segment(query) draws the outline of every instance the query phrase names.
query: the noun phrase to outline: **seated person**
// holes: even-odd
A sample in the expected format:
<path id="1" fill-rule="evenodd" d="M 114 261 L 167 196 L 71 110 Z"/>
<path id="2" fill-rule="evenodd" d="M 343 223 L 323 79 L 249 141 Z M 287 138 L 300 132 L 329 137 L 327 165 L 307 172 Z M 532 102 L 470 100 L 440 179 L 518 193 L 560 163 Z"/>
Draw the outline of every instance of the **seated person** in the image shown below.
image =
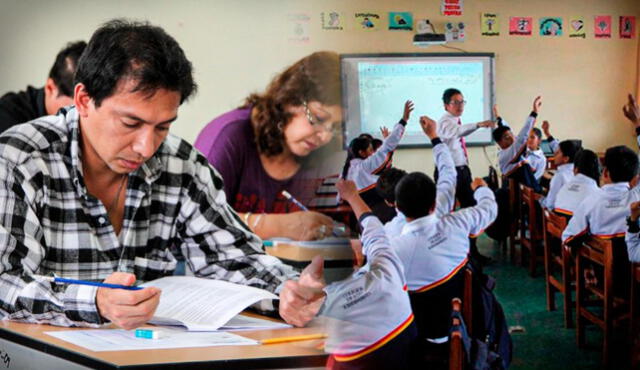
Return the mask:
<path id="1" fill-rule="evenodd" d="M 160 291 L 152 287 L 139 290 L 110 289 L 79 285 L 59 285 L 39 280 L 37 275 L 57 274 L 62 277 L 126 285 L 172 275 L 176 266 L 176 257 L 183 257 L 196 276 L 249 285 L 280 293 L 279 311 L 283 318 L 294 325 L 305 325 L 318 311 L 300 309 L 308 303 L 285 283 L 298 275 L 292 268 L 263 252 L 261 240 L 253 234 L 226 202 L 222 179 L 201 154 L 185 141 L 167 132 L 178 115 L 179 106 L 196 91 L 191 64 L 176 41 L 161 28 L 144 23 L 113 19 L 101 26 L 93 35 L 79 63 L 75 77 L 74 106 L 62 109 L 58 115 L 44 117 L 11 128 L 0 136 L 0 258 L 0 319 L 68 326 L 96 326 L 109 322 L 127 330 L 145 324 L 153 315 L 159 303 Z"/>
<path id="2" fill-rule="evenodd" d="M 454 210 L 455 202 L 455 198 L 456 180 L 457 176 L 451 155 L 446 145 L 435 145 L 433 151 L 435 164 L 440 174 L 436 187 L 436 215 L 441 216 L 449 213 Z M 384 227 L 389 237 L 399 235 L 403 227 L 406 223 L 406 218 L 397 208 L 395 202 L 395 188 L 398 182 L 407 174 L 406 171 L 395 168 L 387 169 L 379 176 L 376 186 L 376 190 L 389 206 L 395 208 L 397 213 L 395 217 L 390 221 L 386 223 Z M 437 135 L 435 131 L 437 123 L 424 115 L 420 120 L 421 125 L 427 134 L 428 137 Z"/>
<path id="3" fill-rule="evenodd" d="M 331 354 L 327 364 L 327 369 L 390 369 L 394 368 L 405 369 L 412 368 L 410 354 L 416 335 L 414 317 L 406 290 L 406 283 L 402 265 L 383 229 L 383 225 L 372 213 L 370 209 L 358 194 L 357 188 L 353 182 L 340 180 L 337 185 L 340 196 L 350 204 L 363 230 L 361 241 L 368 263 L 345 280 L 335 282 L 325 287 L 308 283 L 306 291 L 311 302 L 324 302 L 320 314 L 328 318 L 328 337 L 325 344 L 325 351 Z M 321 276 L 322 272 L 321 258 L 313 261 L 311 265 L 302 272 L 300 282 L 305 283 L 309 275 Z"/>
<path id="4" fill-rule="evenodd" d="M 600 172 L 600 166 L 597 154 L 592 151 L 587 149 L 583 149 L 576 154 L 574 164 L 574 176 L 566 183 L 562 187 L 557 194 L 556 198 L 555 207 L 552 211 L 570 218 L 585 198 L 590 198 L 602 190 L 599 188 Z"/>
<path id="5" fill-rule="evenodd" d="M 623 237 L 627 229 L 626 220 L 630 213 L 630 203 L 640 200 L 640 188 L 631 189 L 629 184 L 637 174 L 638 168 L 638 155 L 626 146 L 616 146 L 608 149 L 605 154 L 603 174 L 603 185 L 600 192 L 594 192 L 592 196 L 586 197 L 574 211 L 570 220 L 562 235 L 563 243 L 568 244 L 582 235 L 589 234 L 607 239 L 615 237 Z"/>
<path id="6" fill-rule="evenodd" d="M 633 202 L 630 206 L 630 215 L 627 221 L 628 228 L 625 237 L 629 259 L 631 262 L 640 263 L 640 225 L 639 221 L 640 213 L 640 201 L 636 201 L 638 202 Z"/>
<path id="7" fill-rule="evenodd" d="M 529 166 L 524 166 L 525 163 L 521 161 L 521 157 L 524 153 L 526 149 L 526 144 L 528 136 L 535 124 L 538 112 L 542 104 L 541 97 L 536 97 L 533 103 L 533 109 L 531 113 L 527 118 L 526 123 L 515 138 L 507 123 L 499 116 L 494 106 L 494 113 L 497 118 L 498 126 L 492 134 L 494 140 L 500 148 L 498 155 L 500 170 L 503 176 L 516 178 L 518 182 L 522 183 L 533 188 L 539 192 L 541 189 Z"/>
<path id="8" fill-rule="evenodd" d="M 558 149 L 559 141 L 552 136 L 550 132 L 550 125 L 549 121 L 545 120 L 544 119 L 542 126 L 542 131 L 543 131 L 547 141 L 550 145 L 550 149 L 555 153 Z"/>
<path id="9" fill-rule="evenodd" d="M 17 124 L 26 122 L 43 116 L 56 114 L 60 108 L 73 104 L 74 75 L 78 61 L 86 45 L 85 41 L 78 41 L 66 45 L 57 55 L 43 88 L 27 87 L 26 91 L 14 92 L 7 93 L 0 98 L 0 133 Z"/>
<path id="10" fill-rule="evenodd" d="M 545 198 L 540 201 L 545 208 L 552 210 L 554 209 L 558 193 L 564 184 L 572 180 L 574 176 L 574 162 L 576 154 L 582 149 L 578 141 L 574 140 L 566 140 L 559 143 L 558 149 L 555 152 L 553 159 L 557 169 L 550 182 L 548 193 Z"/>
<path id="11" fill-rule="evenodd" d="M 439 343 L 447 336 L 449 327 L 450 302 L 453 297 L 459 296 L 462 288 L 462 274 L 458 274 L 467 263 L 470 250 L 469 235 L 476 230 L 485 228 L 493 222 L 497 214 L 497 206 L 493 192 L 486 185 L 482 179 L 476 179 L 472 184 L 476 205 L 442 215 L 436 215 L 436 186 L 428 176 L 422 173 L 416 172 L 404 176 L 396 186 L 396 203 L 399 210 L 405 215 L 407 224 L 403 227 L 401 235 L 390 240 L 403 264 L 420 338 L 424 341 L 425 337 Z M 429 134 L 435 147 L 442 145 L 434 132 Z"/>
<path id="12" fill-rule="evenodd" d="M 521 159 L 527 163 L 534 175 L 535 179 L 539 182 L 545 171 L 547 166 L 547 159 L 540 147 L 542 133 L 540 129 L 534 127 L 529 134 L 527 141 L 527 148 Z"/>
<path id="13" fill-rule="evenodd" d="M 386 130 L 382 129 L 385 138 L 382 145 L 378 150 L 374 151 L 371 141 L 367 136 L 360 136 L 352 140 L 349 146 L 348 153 L 342 173 L 342 178 L 354 181 L 362 197 L 365 201 L 372 209 L 374 213 L 383 223 L 390 221 L 395 215 L 394 209 L 386 205 L 376 192 L 375 188 L 378 175 L 386 168 L 390 158 L 390 153 L 395 150 L 401 139 L 404 133 L 406 125 L 414 108 L 413 102 L 409 101 L 405 102 L 403 116 L 390 133 L 386 134 Z"/>

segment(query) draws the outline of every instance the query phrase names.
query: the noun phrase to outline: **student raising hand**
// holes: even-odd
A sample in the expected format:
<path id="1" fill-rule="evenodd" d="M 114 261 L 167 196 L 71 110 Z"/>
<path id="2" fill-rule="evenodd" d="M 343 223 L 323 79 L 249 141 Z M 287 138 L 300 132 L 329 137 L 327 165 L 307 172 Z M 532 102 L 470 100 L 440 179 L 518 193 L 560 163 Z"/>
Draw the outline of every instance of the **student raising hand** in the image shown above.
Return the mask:
<path id="1" fill-rule="evenodd" d="M 552 136 L 550 132 L 550 125 L 549 121 L 545 120 L 544 120 L 542 125 L 542 129 L 546 137 L 550 137 Z"/>
<path id="2" fill-rule="evenodd" d="M 429 139 L 433 139 L 438 136 L 437 135 L 437 123 L 433 120 L 427 116 L 421 116 L 420 119 L 420 124 L 424 133 L 426 134 Z"/>
<path id="3" fill-rule="evenodd" d="M 389 135 L 390 134 L 389 130 L 386 126 L 382 126 L 381 128 L 380 126 L 380 130 L 382 137 L 386 139 Z"/>
<path id="4" fill-rule="evenodd" d="M 324 278 L 324 262 L 322 256 L 315 256 L 310 264 L 302 271 L 299 279 L 286 281 L 280 294 L 279 315 L 288 323 L 300 327 L 304 326 L 316 316 L 322 305 L 325 297 L 324 288 L 326 285 Z"/>
<path id="5" fill-rule="evenodd" d="M 412 111 L 414 110 L 414 103 L 410 100 L 408 100 L 405 102 L 403 115 L 402 119 L 406 122 L 408 122 L 409 119 Z"/>
<path id="6" fill-rule="evenodd" d="M 623 108 L 623 112 L 625 116 L 636 128 L 640 127 L 640 109 L 636 100 L 632 94 L 628 94 L 628 100 L 627 104 Z"/>
<path id="7" fill-rule="evenodd" d="M 533 104 L 533 112 L 538 113 L 542 105 L 542 100 L 541 96 L 537 96 L 534 101 Z"/>

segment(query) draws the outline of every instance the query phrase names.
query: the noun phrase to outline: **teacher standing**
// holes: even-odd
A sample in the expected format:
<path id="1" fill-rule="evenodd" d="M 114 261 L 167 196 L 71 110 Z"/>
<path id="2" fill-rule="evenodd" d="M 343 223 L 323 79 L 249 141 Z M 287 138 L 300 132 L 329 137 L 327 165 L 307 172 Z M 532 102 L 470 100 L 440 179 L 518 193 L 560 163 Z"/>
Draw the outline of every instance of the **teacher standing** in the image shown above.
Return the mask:
<path id="1" fill-rule="evenodd" d="M 316 212 L 303 211 L 281 195 L 282 190 L 286 190 L 295 197 L 300 197 L 310 182 L 305 182 L 304 159 L 316 150 L 330 142 L 335 132 L 341 129 L 342 115 L 340 95 L 340 67 L 339 56 L 332 52 L 316 52 L 300 60 L 275 77 L 263 94 L 251 94 L 242 106 L 213 119 L 201 132 L 196 140 L 195 145 L 222 176 L 227 200 L 247 225 L 261 238 L 286 237 L 298 240 L 309 240 L 321 238 L 331 235 L 333 222 L 331 218 Z"/>

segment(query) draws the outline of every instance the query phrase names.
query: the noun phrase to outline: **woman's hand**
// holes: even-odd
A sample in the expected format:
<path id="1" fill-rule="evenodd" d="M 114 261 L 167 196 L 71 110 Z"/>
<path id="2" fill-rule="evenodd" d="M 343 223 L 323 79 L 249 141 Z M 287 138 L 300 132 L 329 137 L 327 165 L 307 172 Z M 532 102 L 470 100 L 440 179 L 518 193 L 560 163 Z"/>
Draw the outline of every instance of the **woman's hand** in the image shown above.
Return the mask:
<path id="1" fill-rule="evenodd" d="M 332 235 L 333 229 L 333 220 L 329 217 L 320 213 L 311 211 L 301 211 L 281 215 L 280 224 L 281 235 L 277 236 L 287 237 L 296 240 L 312 240 L 321 239 Z"/>

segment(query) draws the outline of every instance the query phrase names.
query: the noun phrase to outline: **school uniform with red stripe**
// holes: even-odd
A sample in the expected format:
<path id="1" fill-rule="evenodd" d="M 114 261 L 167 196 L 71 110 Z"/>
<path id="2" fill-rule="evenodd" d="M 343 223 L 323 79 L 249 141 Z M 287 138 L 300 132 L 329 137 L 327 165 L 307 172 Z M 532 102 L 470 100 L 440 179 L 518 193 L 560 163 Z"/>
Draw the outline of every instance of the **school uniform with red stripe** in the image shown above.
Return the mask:
<path id="1" fill-rule="evenodd" d="M 627 229 L 626 219 L 630 214 L 630 203 L 640 200 L 640 187 L 636 187 L 632 190 L 627 182 L 621 182 L 617 183 L 603 185 L 600 192 L 596 192 L 592 196 L 585 198 L 575 210 L 572 217 L 564 231 L 562 237 L 564 243 L 569 243 L 574 239 L 582 235 L 589 234 L 605 239 L 609 239 L 619 237 L 624 237 Z"/>
<path id="2" fill-rule="evenodd" d="M 596 196 L 601 190 L 595 180 L 583 174 L 577 174 L 566 183 L 562 187 L 557 194 L 555 204 L 554 212 L 566 216 L 571 217 L 584 199 Z"/>
<path id="3" fill-rule="evenodd" d="M 455 287 L 449 291 L 449 287 L 458 285 L 449 283 L 464 267 L 468 261 L 469 245 L 469 235 L 490 225 L 497 217 L 497 205 L 494 194 L 488 187 L 479 187 L 474 194 L 477 205 L 441 216 L 433 214 L 408 222 L 404 227 L 401 235 L 390 240 L 403 264 L 420 337 L 434 339 L 446 337 L 448 332 L 450 308 L 450 299 L 459 293 Z M 442 286 L 445 292 L 438 297 L 450 297 L 430 301 L 425 305 L 419 304 L 422 294 Z M 432 307 L 426 311 L 420 307 Z"/>
<path id="4" fill-rule="evenodd" d="M 416 329 L 407 291 L 402 263 L 391 246 L 380 221 L 373 214 L 369 213 L 361 217 L 363 253 L 367 256 L 368 263 L 348 278 L 331 284 L 325 287 L 326 299 L 320 313 L 327 321 L 328 336 L 325 345 L 325 350 L 332 354 L 327 367 L 335 369 L 378 368 L 409 368 L 412 344 L 416 336 Z"/>

